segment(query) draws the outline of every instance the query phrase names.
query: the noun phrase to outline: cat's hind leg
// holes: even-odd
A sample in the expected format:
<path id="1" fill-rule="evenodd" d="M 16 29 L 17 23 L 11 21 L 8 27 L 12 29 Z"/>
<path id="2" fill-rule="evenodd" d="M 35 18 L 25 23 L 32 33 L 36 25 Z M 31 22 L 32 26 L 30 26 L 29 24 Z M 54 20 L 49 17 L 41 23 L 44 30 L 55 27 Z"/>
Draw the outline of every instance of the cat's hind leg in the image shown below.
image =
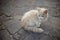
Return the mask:
<path id="1" fill-rule="evenodd" d="M 41 33 L 45 31 L 41 28 L 31 27 L 24 27 L 25 30 L 35 32 Z"/>

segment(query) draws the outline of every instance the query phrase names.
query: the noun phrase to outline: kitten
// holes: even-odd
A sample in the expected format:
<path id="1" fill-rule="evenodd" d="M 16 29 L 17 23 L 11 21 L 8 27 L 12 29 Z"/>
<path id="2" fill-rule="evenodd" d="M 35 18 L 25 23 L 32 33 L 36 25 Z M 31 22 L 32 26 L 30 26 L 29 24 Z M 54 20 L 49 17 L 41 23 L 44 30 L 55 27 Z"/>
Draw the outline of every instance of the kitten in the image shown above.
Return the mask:
<path id="1" fill-rule="evenodd" d="M 25 29 L 26 30 L 34 32 L 39 32 L 40 33 L 45 31 L 41 28 L 40 27 L 41 23 L 45 21 L 46 21 L 47 17 L 48 17 L 48 13 L 46 8 L 41 8 L 37 7 L 36 9 L 32 10 L 29 11 L 24 14 L 21 20 L 21 27 Z"/>

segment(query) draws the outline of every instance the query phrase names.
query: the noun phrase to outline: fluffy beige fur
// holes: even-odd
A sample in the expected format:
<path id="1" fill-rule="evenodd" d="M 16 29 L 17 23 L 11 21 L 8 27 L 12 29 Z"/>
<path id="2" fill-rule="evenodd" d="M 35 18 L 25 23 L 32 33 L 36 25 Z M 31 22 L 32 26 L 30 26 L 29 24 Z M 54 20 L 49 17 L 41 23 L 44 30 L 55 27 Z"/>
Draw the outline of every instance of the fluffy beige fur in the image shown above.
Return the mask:
<path id="1" fill-rule="evenodd" d="M 39 28 L 42 22 L 46 21 L 46 20 L 48 17 L 48 12 L 46 8 L 41 8 L 37 7 L 36 9 L 32 10 L 29 11 L 24 14 L 21 20 L 21 27 L 28 31 L 37 32 L 41 33 L 41 32 L 45 31 L 41 28 Z"/>

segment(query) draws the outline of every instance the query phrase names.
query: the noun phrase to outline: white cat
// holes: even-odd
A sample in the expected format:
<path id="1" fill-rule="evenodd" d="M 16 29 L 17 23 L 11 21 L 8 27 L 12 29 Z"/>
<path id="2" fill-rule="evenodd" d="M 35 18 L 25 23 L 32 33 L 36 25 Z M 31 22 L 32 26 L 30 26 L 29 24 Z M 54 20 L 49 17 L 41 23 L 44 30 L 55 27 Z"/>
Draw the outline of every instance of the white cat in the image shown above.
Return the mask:
<path id="1" fill-rule="evenodd" d="M 42 33 L 40 32 L 44 32 L 45 31 L 41 28 L 40 27 L 41 23 L 45 21 L 46 21 L 46 20 L 48 17 L 48 12 L 46 8 L 41 8 L 37 7 L 36 9 L 32 10 L 29 11 L 24 14 L 21 20 L 21 27 L 28 31 L 37 32 Z"/>

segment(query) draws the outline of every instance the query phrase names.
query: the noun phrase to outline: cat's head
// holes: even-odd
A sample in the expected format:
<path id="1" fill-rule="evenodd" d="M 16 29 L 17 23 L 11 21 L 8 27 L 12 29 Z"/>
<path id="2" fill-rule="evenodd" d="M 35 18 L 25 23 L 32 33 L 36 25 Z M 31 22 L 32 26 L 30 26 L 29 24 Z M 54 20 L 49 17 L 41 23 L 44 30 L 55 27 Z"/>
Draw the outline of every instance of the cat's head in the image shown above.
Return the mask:
<path id="1" fill-rule="evenodd" d="M 38 12 L 37 15 L 39 19 L 46 20 L 48 17 L 48 10 L 45 8 L 41 8 L 37 7 Z"/>

